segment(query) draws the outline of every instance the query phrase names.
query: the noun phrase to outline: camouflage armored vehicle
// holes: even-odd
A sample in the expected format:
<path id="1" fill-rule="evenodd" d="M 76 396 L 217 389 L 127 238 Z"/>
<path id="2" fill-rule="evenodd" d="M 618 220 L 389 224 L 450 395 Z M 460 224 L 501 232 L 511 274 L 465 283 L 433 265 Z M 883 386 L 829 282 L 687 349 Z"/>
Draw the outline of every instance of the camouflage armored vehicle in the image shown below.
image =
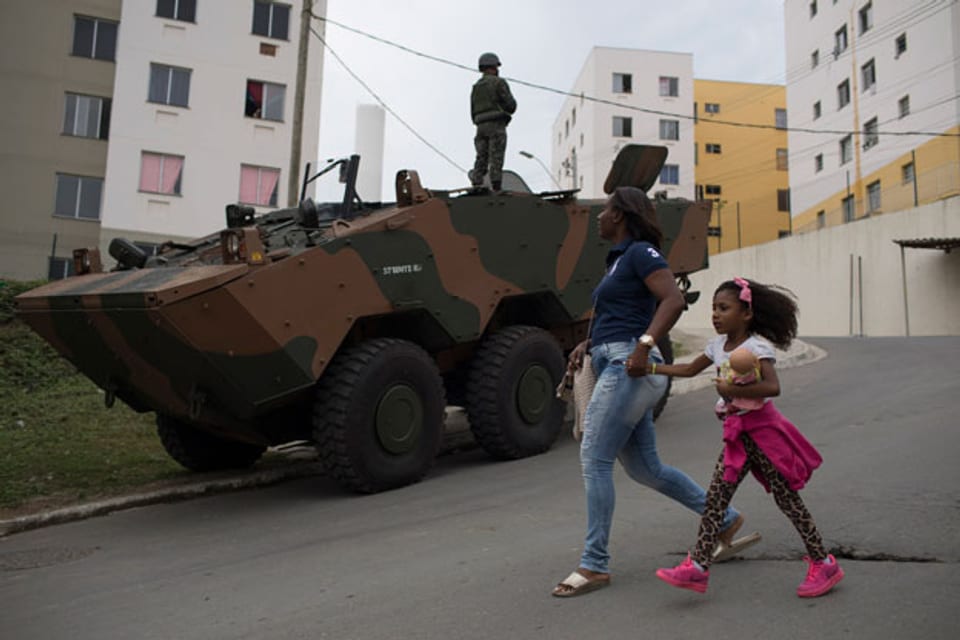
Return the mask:
<path id="1" fill-rule="evenodd" d="M 139 412 L 156 411 L 159 436 L 169 454 L 187 468 L 199 471 L 252 465 L 269 446 L 301 439 L 313 441 L 329 474 L 354 491 L 374 492 L 416 482 L 430 469 L 441 441 L 447 404 L 464 405 L 476 441 L 496 459 L 520 458 L 546 451 L 558 437 L 565 409 L 553 393 L 565 370 L 564 354 L 586 335 L 592 290 L 602 274 L 606 244 L 598 238 L 596 219 L 604 201 L 577 201 L 574 190 L 533 194 L 519 182 L 513 190 L 495 195 L 486 190 L 431 191 L 422 186 L 416 171 L 398 172 L 395 204 L 362 204 L 354 188 L 359 157 L 340 162 L 345 187 L 343 201 L 318 205 L 310 200 L 257 217 L 251 208 L 230 204 L 224 231 L 186 243 L 165 243 L 153 257 L 121 238 L 110 243 L 118 267 L 104 272 L 98 249 L 74 251 L 75 275 L 19 295 L 18 315 L 104 391 L 108 407 L 118 398 Z M 705 266 L 708 204 L 664 199 L 656 205 L 667 238 L 664 251 L 679 278 Z M 620 153 L 604 186 L 609 191 L 619 184 L 652 185 L 666 156 L 665 148 L 633 146 Z"/>

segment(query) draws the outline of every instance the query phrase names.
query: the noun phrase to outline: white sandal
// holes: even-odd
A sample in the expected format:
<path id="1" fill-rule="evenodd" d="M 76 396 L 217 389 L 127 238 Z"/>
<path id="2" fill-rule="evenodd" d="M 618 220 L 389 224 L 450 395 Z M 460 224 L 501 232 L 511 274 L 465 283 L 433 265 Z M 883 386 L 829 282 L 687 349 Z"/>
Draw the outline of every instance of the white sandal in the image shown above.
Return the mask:
<path id="1" fill-rule="evenodd" d="M 551 593 L 557 597 L 572 597 L 588 593 L 595 590 L 608 586 L 611 580 L 609 574 L 603 574 L 587 577 L 577 571 L 574 571 L 557 585 Z"/>

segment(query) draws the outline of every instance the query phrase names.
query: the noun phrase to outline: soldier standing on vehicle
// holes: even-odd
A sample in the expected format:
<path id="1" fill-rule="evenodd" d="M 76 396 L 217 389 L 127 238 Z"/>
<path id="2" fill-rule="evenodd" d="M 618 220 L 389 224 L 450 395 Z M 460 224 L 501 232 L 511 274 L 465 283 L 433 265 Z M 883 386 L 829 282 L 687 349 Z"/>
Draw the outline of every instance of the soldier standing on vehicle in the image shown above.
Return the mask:
<path id="1" fill-rule="evenodd" d="M 500 78 L 498 69 L 501 64 L 496 54 L 488 52 L 479 57 L 478 67 L 483 75 L 473 86 L 471 96 L 471 111 L 472 119 L 477 128 L 474 140 L 476 152 L 475 166 L 468 174 L 473 186 L 478 187 L 482 185 L 489 166 L 491 185 L 494 191 L 500 191 L 502 187 L 502 170 L 507 140 L 506 128 L 517 105 L 506 80 Z"/>

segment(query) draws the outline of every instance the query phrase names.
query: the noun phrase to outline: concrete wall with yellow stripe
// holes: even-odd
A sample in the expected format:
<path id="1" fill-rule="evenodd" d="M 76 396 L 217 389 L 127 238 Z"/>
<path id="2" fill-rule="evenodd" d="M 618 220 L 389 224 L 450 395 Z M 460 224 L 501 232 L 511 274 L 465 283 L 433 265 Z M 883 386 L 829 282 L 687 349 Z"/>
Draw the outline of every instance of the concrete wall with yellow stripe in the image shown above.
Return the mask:
<path id="1" fill-rule="evenodd" d="M 859 180 L 853 179 L 848 188 L 835 193 L 796 215 L 793 222 L 794 232 L 799 233 L 845 223 L 843 200 L 849 196 L 853 197 L 852 219 L 857 219 L 925 204 L 960 194 L 960 125 L 943 132 L 949 135 L 938 137 L 918 145 L 911 153 L 902 154 L 879 169 L 863 175 Z M 870 187 L 875 185 L 880 197 L 870 198 Z"/>

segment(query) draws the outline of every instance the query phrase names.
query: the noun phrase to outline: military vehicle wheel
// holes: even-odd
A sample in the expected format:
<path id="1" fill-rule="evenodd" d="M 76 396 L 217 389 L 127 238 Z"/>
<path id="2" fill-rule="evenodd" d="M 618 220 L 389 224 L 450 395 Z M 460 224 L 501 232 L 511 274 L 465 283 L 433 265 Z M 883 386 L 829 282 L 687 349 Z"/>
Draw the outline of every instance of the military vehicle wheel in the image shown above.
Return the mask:
<path id="1" fill-rule="evenodd" d="M 239 469 L 251 467 L 261 456 L 267 447 L 248 443 L 224 439 L 195 427 L 171 416 L 157 413 L 157 430 L 162 444 L 169 455 L 177 462 L 189 470 L 201 472 L 228 469 Z"/>
<path id="2" fill-rule="evenodd" d="M 498 459 L 516 459 L 541 453 L 550 448 L 558 436 L 562 425 L 564 406 L 555 396 L 555 390 L 563 376 L 565 362 L 560 347 L 550 334 L 536 327 L 516 325 L 493 334 L 480 345 L 470 369 L 467 382 L 466 408 L 472 432 L 480 445 L 489 454 Z"/>
<path id="3" fill-rule="evenodd" d="M 660 339 L 657 344 L 664 358 L 665 364 L 673 364 L 674 360 L 672 342 L 669 335 Z M 655 420 L 659 417 L 665 408 L 669 397 L 672 385 L 672 378 L 667 377 L 667 385 L 662 396 L 655 406 L 653 416 Z"/>
<path id="4" fill-rule="evenodd" d="M 441 376 L 432 358 L 416 344 L 396 339 L 382 338 L 368 341 L 344 351 L 332 361 L 317 385 L 313 414 L 313 437 L 327 472 L 345 487 L 363 493 L 373 493 L 414 483 L 422 479 L 433 464 L 441 442 L 446 401 Z"/>

